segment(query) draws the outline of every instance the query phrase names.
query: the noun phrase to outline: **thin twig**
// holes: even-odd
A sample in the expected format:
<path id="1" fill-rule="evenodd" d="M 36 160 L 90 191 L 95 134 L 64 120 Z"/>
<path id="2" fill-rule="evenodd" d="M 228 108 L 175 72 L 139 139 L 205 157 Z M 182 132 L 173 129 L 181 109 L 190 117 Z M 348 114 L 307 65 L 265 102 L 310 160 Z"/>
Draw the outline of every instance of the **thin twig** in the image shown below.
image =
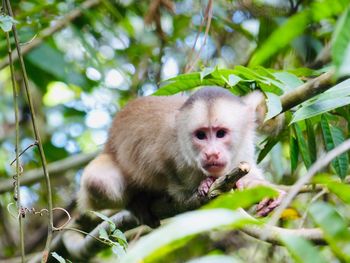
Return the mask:
<path id="1" fill-rule="evenodd" d="M 205 22 L 205 17 L 204 17 L 202 22 L 199 26 L 198 30 L 196 34 L 195 39 L 192 46 L 191 50 L 188 56 L 188 61 L 186 65 L 185 66 L 184 73 L 188 72 L 188 69 L 192 60 L 193 60 L 193 56 L 195 53 L 195 48 L 201 32 Z"/>
<path id="2" fill-rule="evenodd" d="M 79 229 L 72 227 L 66 227 L 62 229 L 59 231 L 64 231 L 68 230 L 77 232 L 81 234 L 82 234 L 87 237 L 88 236 L 96 240 L 97 241 L 102 243 L 106 245 L 109 245 L 109 243 L 102 239 L 100 239 L 100 238 L 89 233 Z"/>
<path id="3" fill-rule="evenodd" d="M 23 57 L 21 51 L 20 43 L 18 35 L 15 24 L 13 24 L 12 29 L 17 51 L 18 56 L 20 63 L 21 71 L 23 75 L 24 85 L 31 114 L 32 125 L 34 131 L 35 139 L 38 143 L 39 154 L 41 158 L 42 166 L 46 181 L 48 208 L 49 212 L 48 217 L 49 220 L 47 241 L 43 253 L 42 262 L 46 262 L 49 254 L 50 245 L 52 238 L 53 218 L 52 207 L 53 209 L 51 188 L 49 175 L 47 169 L 46 159 L 38 128 L 37 129 L 36 117 L 31 96 L 29 88 L 29 83 L 24 62 Z M 10 4 L 10 0 L 6 0 L 7 9 L 9 13 L 9 15 L 13 17 L 12 9 Z"/>
<path id="4" fill-rule="evenodd" d="M 318 193 L 312 198 L 308 204 L 306 209 L 305 210 L 305 211 L 302 216 L 300 222 L 298 226 L 298 228 L 302 228 L 302 227 L 304 224 L 307 217 L 307 214 L 309 210 L 310 205 L 312 204 L 322 196 L 327 193 L 328 193 L 328 190 L 326 189 L 324 189 Z"/>
<path id="5" fill-rule="evenodd" d="M 209 0 L 206 10 L 206 15 L 204 19 L 205 20 L 206 18 L 207 24 L 206 22 L 206 27 L 203 39 L 203 43 L 200 48 L 201 49 L 197 52 L 196 56 L 191 63 L 188 64 L 185 69 L 185 73 L 192 71 L 197 62 L 199 58 L 203 48 L 206 44 L 207 38 L 209 33 L 212 17 L 213 13 L 213 9 L 212 4 L 213 4 L 213 0 Z"/>
<path id="6" fill-rule="evenodd" d="M 6 32 L 6 37 L 10 67 L 11 77 L 11 81 L 13 92 L 14 109 L 15 117 L 15 140 L 16 170 L 14 196 L 18 210 L 21 206 L 20 183 L 20 173 L 19 156 L 20 158 L 19 149 L 19 118 L 18 95 L 18 90 L 16 85 L 14 67 L 12 59 L 12 51 L 9 34 L 10 33 Z M 22 262 L 25 262 L 24 236 L 23 217 L 18 218 L 19 223 L 20 245 L 21 256 Z M 12 161 L 11 165 L 14 163 Z M 6 5 L 5 6 L 6 9 Z"/>
<path id="7" fill-rule="evenodd" d="M 244 176 L 249 173 L 250 169 L 250 167 L 248 163 L 244 162 L 240 162 L 239 164 L 230 174 L 223 176 L 220 177 L 216 180 L 214 182 L 211 186 L 208 193 L 209 198 L 211 199 L 219 195 L 224 192 L 230 191 L 231 189 L 235 188 L 236 182 Z"/>
<path id="8" fill-rule="evenodd" d="M 35 142 L 26 147 L 22 152 L 18 154 L 18 157 L 16 154 L 16 159 L 14 159 L 10 164 L 10 165 L 14 165 L 12 164 L 20 159 L 17 159 L 22 156 L 27 150 L 33 147 L 38 145 L 38 143 L 36 140 Z M 16 145 L 16 152 L 18 148 Z"/>

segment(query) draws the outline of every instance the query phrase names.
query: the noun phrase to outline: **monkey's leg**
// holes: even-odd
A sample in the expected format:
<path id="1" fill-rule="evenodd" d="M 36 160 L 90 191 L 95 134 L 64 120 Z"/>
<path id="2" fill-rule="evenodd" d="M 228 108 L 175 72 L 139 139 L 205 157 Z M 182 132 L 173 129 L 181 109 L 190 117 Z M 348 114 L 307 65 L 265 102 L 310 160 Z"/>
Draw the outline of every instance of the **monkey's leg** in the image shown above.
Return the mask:
<path id="1" fill-rule="evenodd" d="M 111 157 L 109 154 L 103 153 L 96 157 L 93 161 L 88 164 L 83 173 L 81 183 L 81 188 L 78 197 L 78 205 L 82 210 L 91 209 L 96 209 L 96 210 L 112 208 L 116 209 L 124 207 L 126 200 L 125 192 L 126 184 L 124 177 L 116 162 Z"/>

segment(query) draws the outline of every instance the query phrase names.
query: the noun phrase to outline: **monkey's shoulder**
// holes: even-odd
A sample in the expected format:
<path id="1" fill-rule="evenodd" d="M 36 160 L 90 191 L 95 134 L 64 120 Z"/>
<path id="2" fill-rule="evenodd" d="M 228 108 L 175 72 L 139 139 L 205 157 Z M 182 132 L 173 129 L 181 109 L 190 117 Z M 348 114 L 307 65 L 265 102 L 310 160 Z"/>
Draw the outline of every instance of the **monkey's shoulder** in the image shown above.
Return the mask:
<path id="1" fill-rule="evenodd" d="M 159 112 L 175 110 L 179 109 L 184 103 L 187 100 L 188 96 L 174 95 L 172 96 L 152 96 L 142 97 L 135 99 L 131 101 L 126 105 L 122 111 L 126 114 L 129 114 L 129 111 L 136 112 L 136 113 L 143 112 L 151 111 L 152 112 L 157 111 Z"/>
<path id="2" fill-rule="evenodd" d="M 183 104 L 186 99 L 184 96 L 169 96 L 159 97 L 151 96 L 149 97 L 142 97 L 131 101 L 119 112 L 117 114 L 113 121 L 109 134 L 109 140 L 106 147 L 111 147 L 120 149 L 125 146 L 125 151 L 127 148 L 132 149 L 138 152 L 146 151 L 146 149 L 155 148 L 162 148 L 166 142 L 175 140 L 175 119 L 176 113 Z"/>
<path id="3" fill-rule="evenodd" d="M 138 98 L 129 102 L 121 111 L 117 113 L 114 122 L 114 126 L 141 126 L 141 128 L 144 124 L 150 127 L 159 127 L 162 125 L 166 125 L 170 121 L 171 123 L 177 111 L 178 111 L 184 103 L 188 97 L 182 96 L 176 96 L 151 96 Z"/>

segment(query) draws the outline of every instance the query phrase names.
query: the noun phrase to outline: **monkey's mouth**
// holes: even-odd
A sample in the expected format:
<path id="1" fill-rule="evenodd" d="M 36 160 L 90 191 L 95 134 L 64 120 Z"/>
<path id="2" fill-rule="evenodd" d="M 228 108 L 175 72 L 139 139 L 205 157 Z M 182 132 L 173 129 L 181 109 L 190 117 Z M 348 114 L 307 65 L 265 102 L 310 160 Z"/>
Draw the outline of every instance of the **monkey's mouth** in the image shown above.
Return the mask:
<path id="1" fill-rule="evenodd" d="M 221 173 L 225 168 L 226 167 L 226 163 L 222 162 L 209 162 L 204 164 L 203 168 L 212 175 L 217 175 Z"/>

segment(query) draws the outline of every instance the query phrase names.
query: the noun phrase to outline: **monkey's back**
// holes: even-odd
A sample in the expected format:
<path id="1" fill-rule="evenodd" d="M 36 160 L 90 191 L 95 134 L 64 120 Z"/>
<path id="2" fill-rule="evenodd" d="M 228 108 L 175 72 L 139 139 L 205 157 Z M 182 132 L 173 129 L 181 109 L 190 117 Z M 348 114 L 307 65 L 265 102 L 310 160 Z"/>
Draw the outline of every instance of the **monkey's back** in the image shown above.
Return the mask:
<path id="1" fill-rule="evenodd" d="M 176 131 L 175 120 L 176 114 L 188 97 L 175 95 L 177 96 L 159 97 L 145 97 L 139 98 L 128 103 L 115 117 L 109 132 L 109 139 L 104 150 L 113 156 L 128 183 L 140 187 L 140 186 L 159 191 L 167 188 L 167 178 L 168 174 L 175 169 L 173 161 L 175 156 L 179 154 L 178 147 L 176 140 Z"/>

